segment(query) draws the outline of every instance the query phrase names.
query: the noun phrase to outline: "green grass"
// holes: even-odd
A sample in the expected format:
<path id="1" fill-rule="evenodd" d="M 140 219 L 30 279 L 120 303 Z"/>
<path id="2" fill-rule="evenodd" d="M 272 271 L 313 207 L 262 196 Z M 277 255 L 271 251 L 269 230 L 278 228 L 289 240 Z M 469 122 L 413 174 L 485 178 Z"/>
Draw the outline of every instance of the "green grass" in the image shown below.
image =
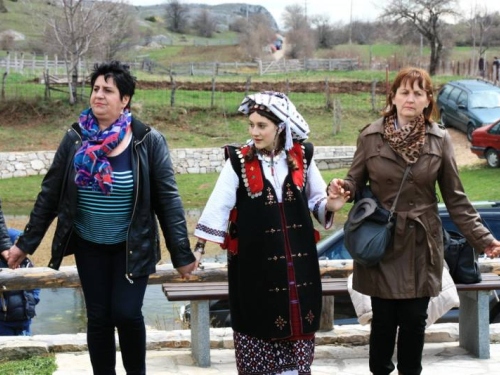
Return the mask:
<path id="1" fill-rule="evenodd" d="M 0 190 L 2 193 L 2 205 L 4 213 L 9 214 L 28 214 L 38 194 L 43 176 L 33 176 L 31 177 L 17 178 L 0 180 Z M 487 200 L 500 201 L 499 170 L 486 167 L 480 167 L 478 168 L 463 168 L 460 172 L 460 176 L 466 193 L 471 201 L 482 201 Z M 199 208 L 205 206 L 219 175 L 215 173 L 210 174 L 189 174 L 177 175 L 176 178 L 181 197 L 186 208 Z M 337 177 L 342 178 L 346 176 L 347 169 L 339 169 L 335 170 L 321 171 L 322 176 L 327 183 L 333 178 Z M 348 212 L 349 204 L 340 213 L 342 214 Z M 19 189 L 20 185 L 24 188 Z"/>
<path id="2" fill-rule="evenodd" d="M 395 60 L 403 61 L 410 57 L 417 59 L 420 55 L 420 50 L 419 46 L 405 45 L 379 44 L 375 44 L 371 46 L 372 52 L 372 60 L 382 62 L 389 60 Z M 370 53 L 370 45 L 343 44 L 335 46 L 331 49 L 318 49 L 315 53 L 315 58 L 327 58 L 331 57 L 344 58 L 360 58 L 361 62 L 366 63 L 369 61 Z M 472 58 L 472 47 L 458 47 L 454 46 L 449 52 L 448 60 L 453 61 L 464 61 Z M 488 61 L 492 62 L 492 57 L 500 54 L 500 47 L 493 47 L 487 50 Z M 426 63 L 430 56 L 431 51 L 429 47 L 424 47 L 422 51 L 422 58 Z"/>
<path id="3" fill-rule="evenodd" d="M 132 108 L 134 116 L 156 128 L 166 136 L 171 148 L 188 147 L 219 147 L 230 142 L 243 142 L 248 138 L 246 118 L 236 112 L 243 97 L 242 93 L 217 93 L 215 99 L 215 109 L 210 109 L 210 92 L 177 90 L 176 107 L 170 107 L 170 90 L 138 90 L 133 102 Z M 55 150 L 70 125 L 77 120 L 80 113 L 86 106 L 85 102 L 72 106 L 61 100 L 37 101 L 8 100 L 0 103 L 0 116 L 6 119 L 0 128 L 1 151 Z M 290 96 L 311 127 L 311 141 L 317 145 L 354 145 L 358 134 L 358 130 L 371 120 L 376 119 L 378 115 L 370 110 L 370 97 L 366 94 L 349 95 L 343 94 L 331 97 L 340 99 L 342 110 L 342 131 L 334 136 L 332 112 L 324 110 L 325 100 L 323 94 L 305 93 L 292 93 Z M 383 97 L 379 96 L 378 106 L 383 105 Z"/>
<path id="4" fill-rule="evenodd" d="M 49 355 L 47 356 L 42 356 L 32 357 L 28 359 L 3 362 L 0 361 L 0 373 L 3 375 L 51 375 L 57 368 L 54 355 Z"/>
<path id="5" fill-rule="evenodd" d="M 471 201 L 485 201 L 489 200 L 496 201 L 500 201 L 500 169 L 495 169 L 484 166 L 482 167 L 468 167 L 460 170 L 460 176 L 465 192 Z M 440 201 L 443 202 L 440 191 L 439 193 Z"/>

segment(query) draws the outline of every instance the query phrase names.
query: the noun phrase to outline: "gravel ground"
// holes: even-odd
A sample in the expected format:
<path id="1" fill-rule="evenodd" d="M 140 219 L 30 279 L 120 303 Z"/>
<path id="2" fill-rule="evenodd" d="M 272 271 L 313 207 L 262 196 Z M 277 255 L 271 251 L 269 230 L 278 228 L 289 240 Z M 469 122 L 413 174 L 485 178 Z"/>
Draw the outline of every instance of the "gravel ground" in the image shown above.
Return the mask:
<path id="1" fill-rule="evenodd" d="M 471 144 L 464 133 L 452 128 L 447 128 L 450 135 L 454 145 L 455 155 L 458 166 L 473 165 L 485 165 L 486 163 L 485 159 L 481 159 L 471 152 L 470 148 Z"/>

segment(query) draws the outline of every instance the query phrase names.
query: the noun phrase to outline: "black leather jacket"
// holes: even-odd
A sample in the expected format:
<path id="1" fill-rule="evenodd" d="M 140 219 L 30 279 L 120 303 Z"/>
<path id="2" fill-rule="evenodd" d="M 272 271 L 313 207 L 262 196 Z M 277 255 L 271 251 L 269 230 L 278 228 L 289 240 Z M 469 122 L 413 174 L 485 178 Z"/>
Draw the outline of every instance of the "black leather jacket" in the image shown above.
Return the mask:
<path id="1" fill-rule="evenodd" d="M 183 207 L 179 196 L 166 140 L 160 133 L 137 120 L 132 120 L 133 144 L 132 161 L 134 180 L 134 205 L 126 243 L 127 277 L 132 278 L 148 275 L 155 272 L 155 266 L 160 259 L 160 247 L 158 226 L 155 215 L 160 223 L 173 264 L 176 269 L 196 261 L 190 249 Z M 75 175 L 73 159 L 82 142 L 78 124 L 73 124 L 63 139 L 57 151 L 52 164 L 42 183 L 42 187 L 30 216 L 30 220 L 17 244 L 20 249 L 30 254 L 34 253 L 54 218 L 59 218 L 52 245 L 52 257 L 48 266 L 58 270 L 64 256 L 72 254 L 73 250 L 68 247 L 73 229 L 73 225 L 77 207 L 77 188 L 74 181 Z"/>
<path id="2" fill-rule="evenodd" d="M 9 238 L 8 232 L 3 214 L 1 206 L 1 200 L 0 203 L 0 252 L 6 250 L 10 249 L 11 245 L 10 236 Z"/>

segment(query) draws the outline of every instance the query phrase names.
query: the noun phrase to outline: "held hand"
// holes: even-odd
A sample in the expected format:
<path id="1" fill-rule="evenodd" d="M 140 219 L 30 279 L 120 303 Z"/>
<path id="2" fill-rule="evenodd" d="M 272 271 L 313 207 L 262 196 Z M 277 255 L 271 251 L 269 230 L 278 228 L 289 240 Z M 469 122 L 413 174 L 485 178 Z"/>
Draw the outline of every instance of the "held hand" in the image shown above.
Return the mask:
<path id="1" fill-rule="evenodd" d="M 8 264 L 9 268 L 14 269 L 18 268 L 23 261 L 26 257 L 26 253 L 19 248 L 15 245 L 14 245 L 10 248 L 8 258 Z"/>
<path id="2" fill-rule="evenodd" d="M 345 191 L 342 187 L 339 192 L 340 193 L 334 193 L 331 188 L 330 190 L 329 188 L 327 199 L 326 207 L 328 211 L 335 212 L 340 210 L 349 199 L 350 197 L 350 191 Z"/>
<path id="3" fill-rule="evenodd" d="M 184 266 L 176 268 L 176 269 L 179 273 L 183 279 L 185 279 L 189 280 L 192 272 L 195 270 L 198 264 L 198 260 L 195 261 L 185 266 Z"/>
<path id="4" fill-rule="evenodd" d="M 5 250 L 1 252 L 1 255 L 6 262 L 8 262 L 9 257 L 10 253 L 9 250 Z"/>
<path id="5" fill-rule="evenodd" d="M 336 197 L 344 194 L 344 180 L 336 178 L 335 178 L 330 181 L 330 182 L 327 188 L 327 193 L 328 195 L 333 194 L 332 198 L 338 198 Z"/>
<path id="6" fill-rule="evenodd" d="M 500 241 L 496 240 L 493 240 L 489 246 L 484 249 L 484 251 L 487 256 L 492 258 L 497 257 L 500 255 Z"/>

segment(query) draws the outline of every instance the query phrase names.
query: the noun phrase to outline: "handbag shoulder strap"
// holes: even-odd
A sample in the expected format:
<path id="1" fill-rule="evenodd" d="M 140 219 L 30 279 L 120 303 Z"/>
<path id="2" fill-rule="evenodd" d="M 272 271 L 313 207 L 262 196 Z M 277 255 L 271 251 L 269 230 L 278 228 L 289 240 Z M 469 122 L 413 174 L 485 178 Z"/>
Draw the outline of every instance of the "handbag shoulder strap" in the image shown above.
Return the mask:
<path id="1" fill-rule="evenodd" d="M 411 168 L 411 165 L 407 165 L 400 185 L 399 190 L 395 199 L 390 210 L 389 221 L 391 221 L 393 215 L 396 208 L 397 203 L 402 190 L 403 185 L 406 180 L 408 175 Z"/>

